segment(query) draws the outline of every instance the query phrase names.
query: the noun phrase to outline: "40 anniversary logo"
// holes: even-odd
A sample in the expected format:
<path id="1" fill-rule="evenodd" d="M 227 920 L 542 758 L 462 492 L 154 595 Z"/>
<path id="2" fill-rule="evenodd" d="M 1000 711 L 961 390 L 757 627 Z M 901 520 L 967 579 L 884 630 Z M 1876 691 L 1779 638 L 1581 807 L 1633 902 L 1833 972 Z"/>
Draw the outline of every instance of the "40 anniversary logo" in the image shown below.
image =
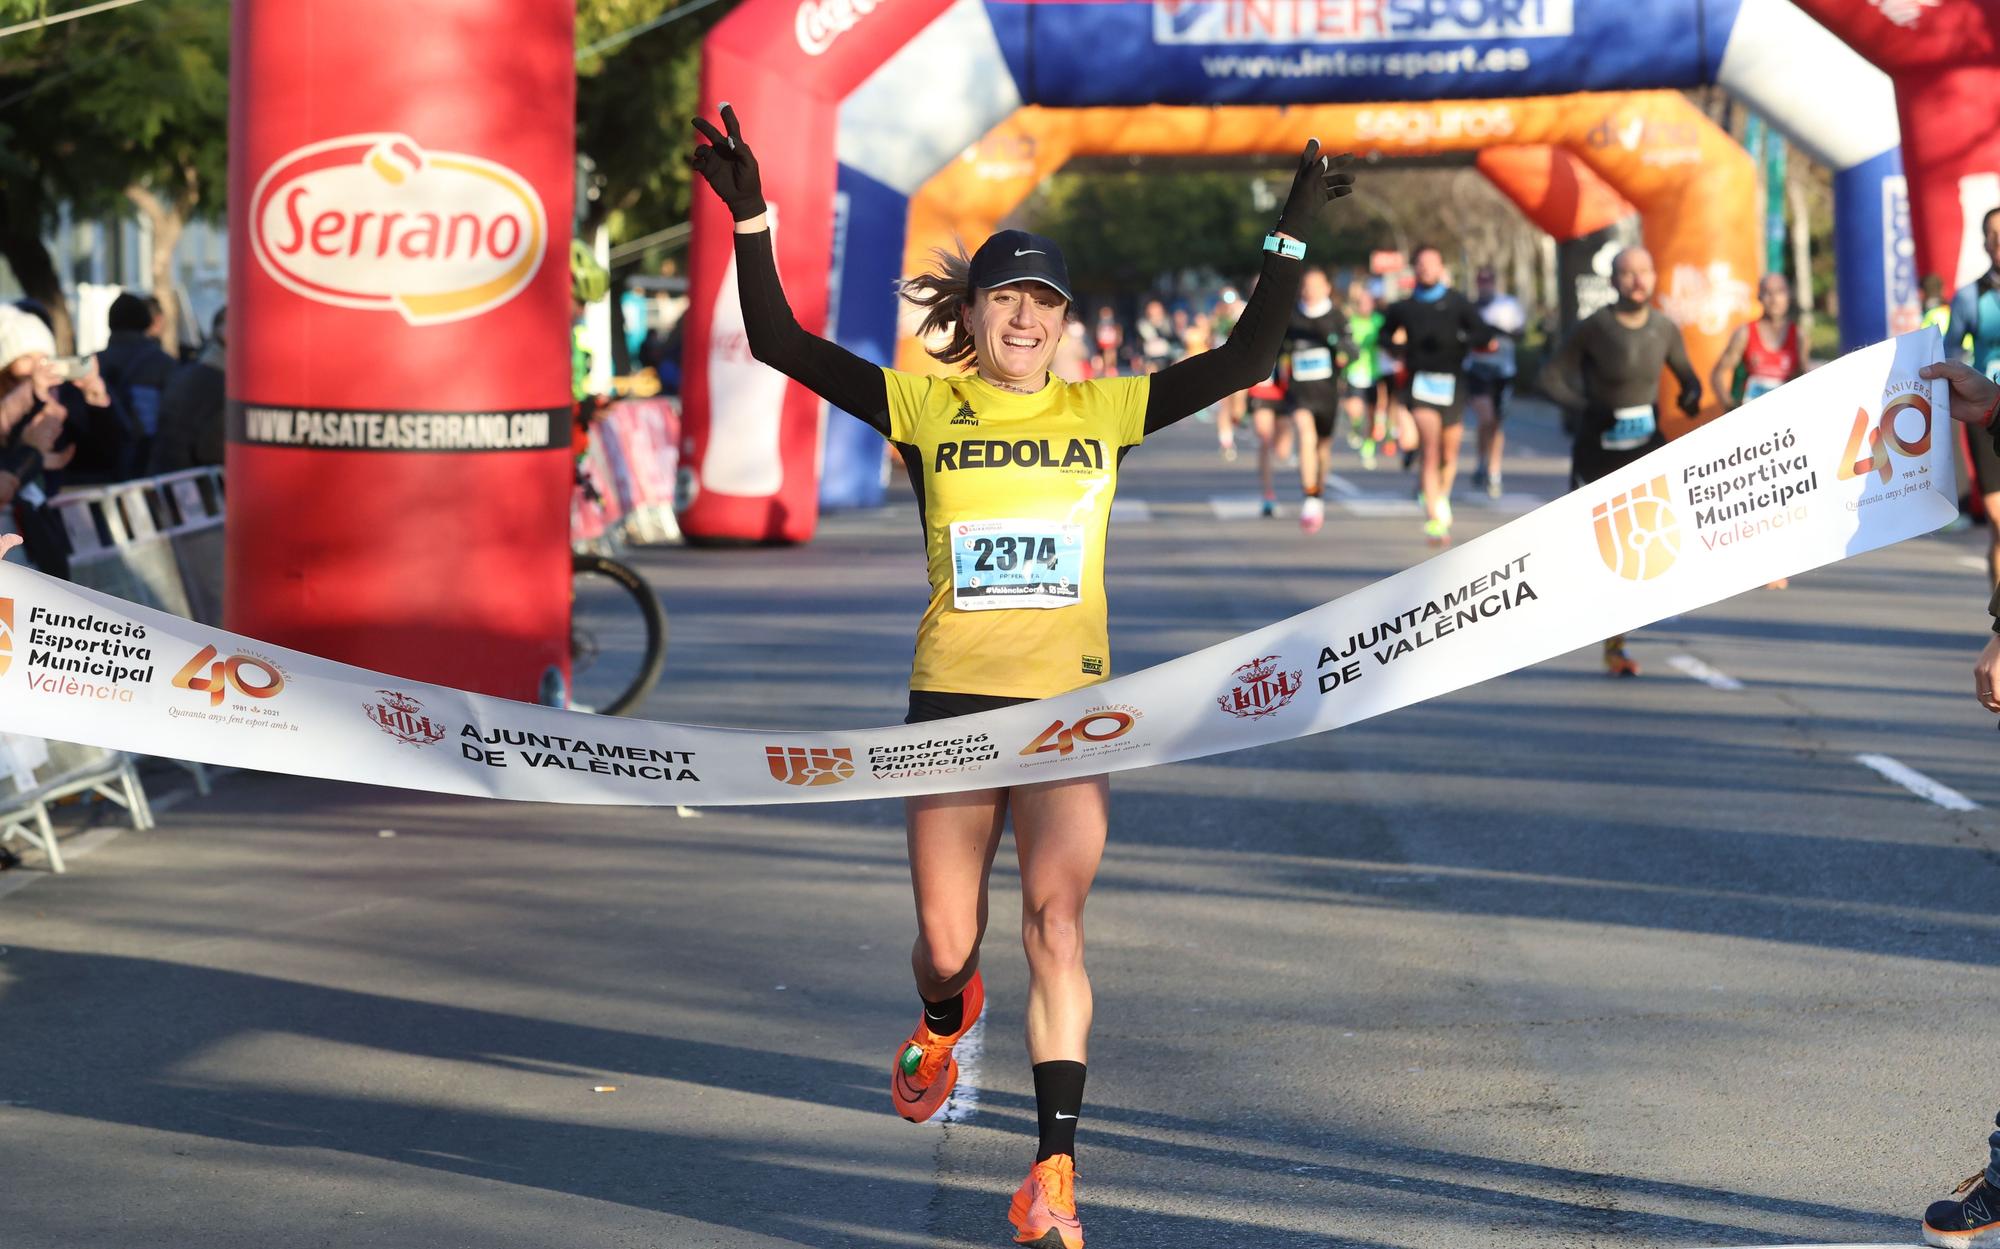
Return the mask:
<path id="1" fill-rule="evenodd" d="M 219 707 L 231 689 L 250 699 L 265 700 L 273 698 L 286 686 L 285 674 L 271 661 L 254 655 L 242 654 L 219 658 L 217 649 L 211 645 L 202 648 L 172 679 L 172 686 L 194 692 L 209 694 L 210 707 Z"/>

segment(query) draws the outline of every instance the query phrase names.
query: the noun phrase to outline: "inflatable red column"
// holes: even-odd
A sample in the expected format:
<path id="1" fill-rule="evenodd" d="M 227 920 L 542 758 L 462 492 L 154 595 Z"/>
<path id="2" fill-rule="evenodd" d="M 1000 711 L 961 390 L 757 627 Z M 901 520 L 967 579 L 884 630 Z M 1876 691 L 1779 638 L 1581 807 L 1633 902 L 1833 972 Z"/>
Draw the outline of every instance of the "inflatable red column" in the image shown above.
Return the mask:
<path id="1" fill-rule="evenodd" d="M 357 664 L 497 695 L 533 700 L 548 669 L 566 669 L 568 620 L 569 244 L 574 181 L 574 6 L 559 0 L 236 0 L 232 51 L 226 609 L 229 629 Z"/>
<path id="2" fill-rule="evenodd" d="M 1921 3 L 1884 4 L 1881 0 L 1797 0 L 1797 4 L 1892 78 L 1895 86 L 1919 273 L 1941 275 L 1948 293 L 1984 274 L 1989 265 L 1980 240 L 1980 219 L 1989 208 L 2000 207 L 2000 133 L 1993 120 L 2000 107 L 2000 28 L 1996 28 L 1994 0 L 1925 0 Z"/>

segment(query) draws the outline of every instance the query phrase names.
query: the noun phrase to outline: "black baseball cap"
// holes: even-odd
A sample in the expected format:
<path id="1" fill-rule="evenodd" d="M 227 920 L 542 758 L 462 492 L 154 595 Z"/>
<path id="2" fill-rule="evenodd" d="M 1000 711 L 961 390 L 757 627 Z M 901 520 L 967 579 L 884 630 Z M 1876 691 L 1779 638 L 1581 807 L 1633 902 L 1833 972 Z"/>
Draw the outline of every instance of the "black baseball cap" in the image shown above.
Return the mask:
<path id="1" fill-rule="evenodd" d="M 1054 289 L 1066 300 L 1074 301 L 1066 264 L 1060 249 L 1052 239 L 1019 230 L 1004 230 L 989 237 L 972 257 L 969 277 L 973 289 L 990 289 L 1022 281 L 1040 282 Z"/>

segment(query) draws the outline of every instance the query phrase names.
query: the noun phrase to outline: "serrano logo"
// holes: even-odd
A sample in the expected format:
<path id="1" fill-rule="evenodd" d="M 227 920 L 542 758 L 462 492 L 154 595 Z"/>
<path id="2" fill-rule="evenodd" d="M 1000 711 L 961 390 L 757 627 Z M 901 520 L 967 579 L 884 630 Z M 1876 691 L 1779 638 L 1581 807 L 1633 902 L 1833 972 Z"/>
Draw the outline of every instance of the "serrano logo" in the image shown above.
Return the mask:
<path id="1" fill-rule="evenodd" d="M 412 696 L 394 690 L 377 690 L 378 702 L 363 706 L 367 717 L 384 732 L 401 742 L 420 747 L 432 745 L 443 738 L 446 727 L 432 721 L 426 714 L 422 703 Z"/>
<path id="2" fill-rule="evenodd" d="M 11 598 L 0 597 L 0 676 L 4 676 L 11 665 L 14 639 L 13 628 L 14 604 Z"/>
<path id="3" fill-rule="evenodd" d="M 1234 670 L 1234 688 L 1216 700 L 1222 710 L 1240 718 L 1260 718 L 1273 714 L 1290 703 L 1302 687 L 1302 670 L 1279 671 L 1280 656 L 1272 655 L 1258 658 Z"/>
<path id="4" fill-rule="evenodd" d="M 1932 410 L 1926 397 L 1912 394 L 1899 397 L 1884 407 L 1878 420 L 1871 423 L 1866 408 L 1858 409 L 1838 474 L 1843 481 L 1874 474 L 1886 483 L 1892 476 L 1891 451 L 1913 459 L 1929 453 L 1932 443 Z M 1905 438 L 1902 432 L 1914 423 L 1915 437 Z M 1898 419 L 1907 413 L 1916 419 L 1911 423 L 1900 423 Z"/>
<path id="5" fill-rule="evenodd" d="M 851 29 L 864 17 L 887 0 L 803 0 L 796 13 L 795 32 L 798 44 L 806 54 L 816 56 L 826 52 L 839 36 Z"/>
<path id="6" fill-rule="evenodd" d="M 1681 528 L 1671 506 L 1667 478 L 1662 475 L 1596 506 L 1592 513 L 1600 554 L 1607 567 L 1623 578 L 1636 581 L 1654 579 L 1667 571 L 1676 561 L 1680 547 Z"/>
<path id="7" fill-rule="evenodd" d="M 310 144 L 281 156 L 258 180 L 250 212 L 253 251 L 265 273 L 296 294 L 332 306 L 397 313 L 414 326 L 475 317 L 509 301 L 535 277 L 546 251 L 548 230 L 543 205 L 532 183 L 509 168 L 473 155 L 424 150 L 401 134 L 357 134 Z"/>
<path id="8" fill-rule="evenodd" d="M 831 748 L 766 746 L 768 768 L 773 778 L 793 786 L 826 786 L 840 783 L 854 777 L 852 751 L 848 748 Z"/>
<path id="9" fill-rule="evenodd" d="M 236 655 L 220 660 L 215 646 L 204 646 L 171 680 L 175 687 L 208 694 L 211 707 L 221 705 L 230 688 L 251 699 L 271 699 L 285 687 L 284 674 L 271 662 L 254 656 Z"/>

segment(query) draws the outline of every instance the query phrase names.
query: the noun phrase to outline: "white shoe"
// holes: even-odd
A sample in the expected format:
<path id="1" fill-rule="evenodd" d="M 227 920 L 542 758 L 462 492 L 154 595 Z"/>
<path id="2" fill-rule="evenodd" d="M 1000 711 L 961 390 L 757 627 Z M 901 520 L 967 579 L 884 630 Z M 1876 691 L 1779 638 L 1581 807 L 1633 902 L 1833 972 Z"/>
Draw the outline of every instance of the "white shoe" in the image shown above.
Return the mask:
<path id="1" fill-rule="evenodd" d="M 1303 502 L 1300 513 L 1299 521 L 1302 531 L 1308 534 L 1317 533 L 1323 524 L 1324 504 L 1320 497 L 1307 497 Z"/>

